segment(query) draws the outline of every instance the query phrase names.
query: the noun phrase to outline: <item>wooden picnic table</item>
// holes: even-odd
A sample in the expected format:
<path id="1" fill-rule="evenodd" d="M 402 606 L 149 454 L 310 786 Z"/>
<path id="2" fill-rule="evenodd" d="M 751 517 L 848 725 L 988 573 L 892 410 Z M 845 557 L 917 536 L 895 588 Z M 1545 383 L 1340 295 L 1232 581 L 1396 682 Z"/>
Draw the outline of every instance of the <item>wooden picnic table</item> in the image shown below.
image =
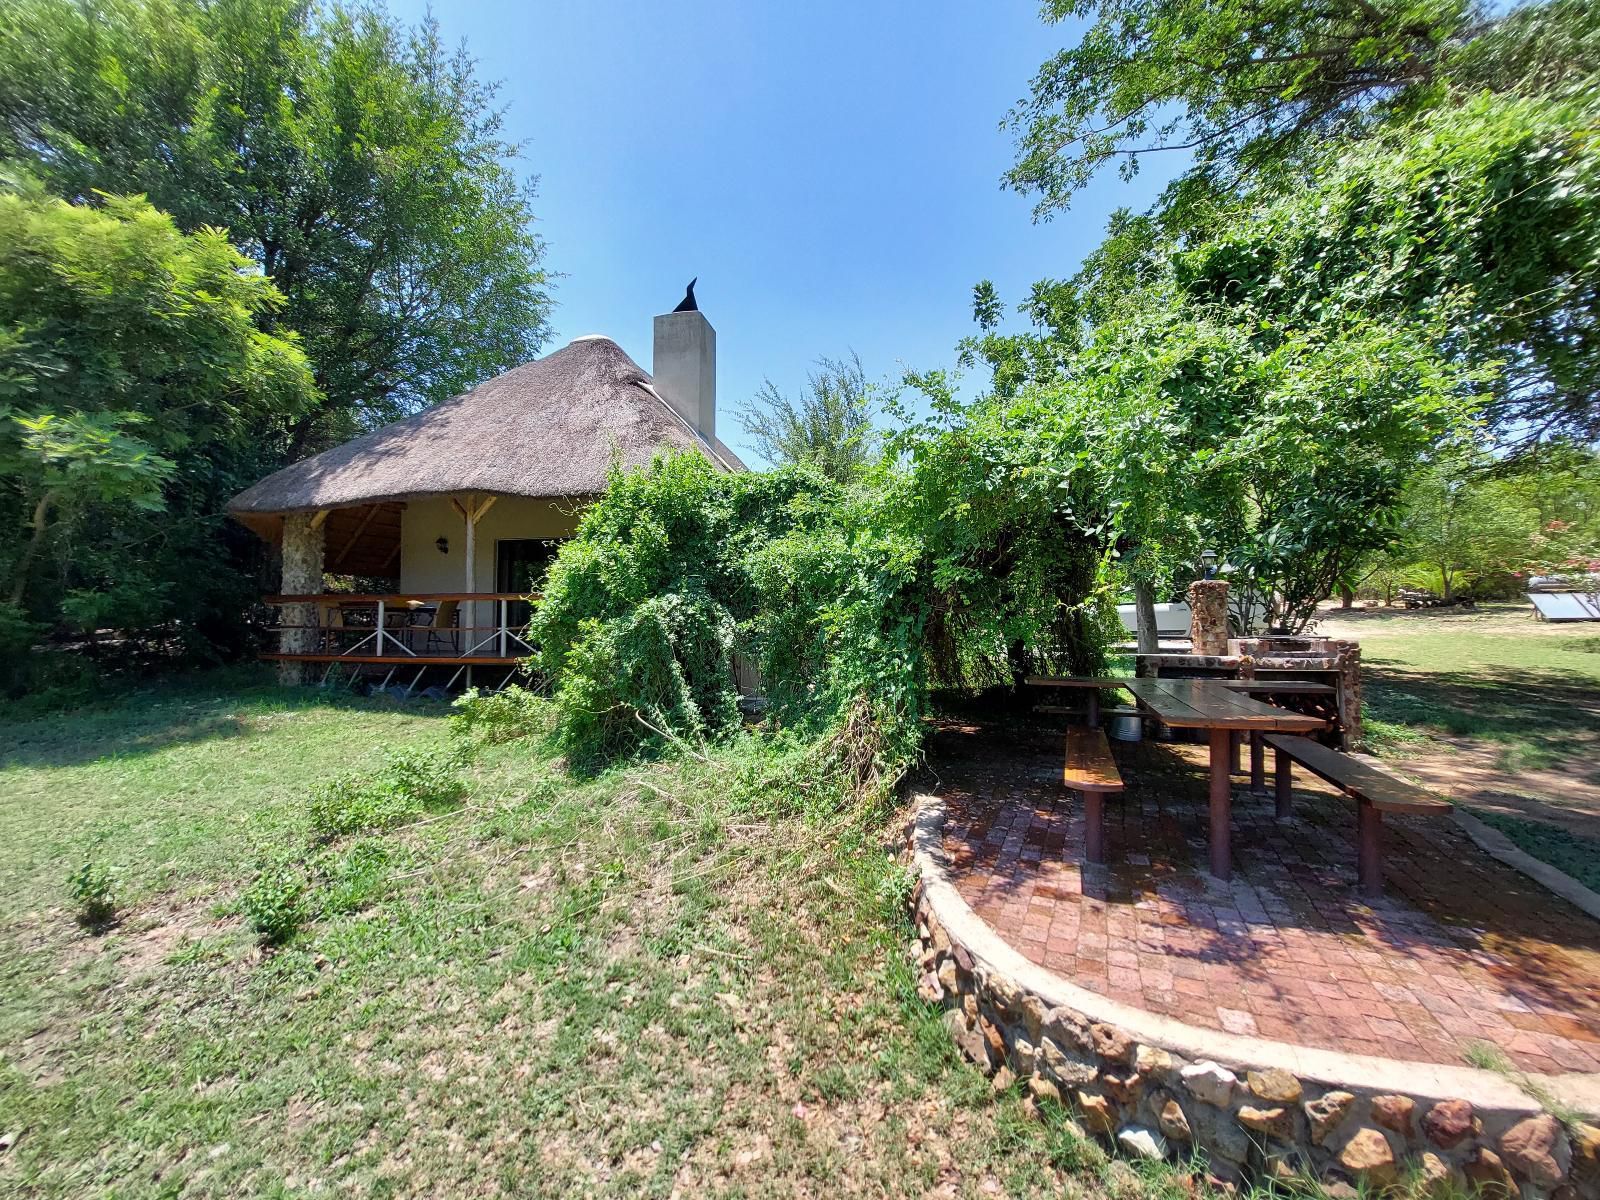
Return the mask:
<path id="1" fill-rule="evenodd" d="M 1317 695 L 1334 695 L 1338 691 L 1333 685 L 1303 680 L 1277 680 L 1269 678 L 1249 678 L 1245 679 L 1228 679 L 1219 681 L 1227 688 L 1252 694 Z"/>
<path id="2" fill-rule="evenodd" d="M 1231 878 L 1231 774 L 1235 733 L 1308 732 L 1326 727 L 1324 718 L 1291 712 L 1254 699 L 1239 688 L 1227 686 L 1241 681 L 1175 678 L 1138 678 L 1120 682 L 1142 706 L 1169 727 L 1206 729 L 1209 735 L 1210 777 L 1209 801 L 1211 874 L 1222 881 Z"/>
<path id="3" fill-rule="evenodd" d="M 1100 707 L 1099 691 L 1126 688 L 1133 680 L 1128 677 L 1061 676 L 1028 676 L 1024 682 L 1029 686 L 1083 690 L 1086 694 L 1086 724 L 1091 728 L 1099 727 Z M 1307 680 L 1250 678 L 1246 679 L 1221 679 L 1214 681 L 1224 688 L 1253 695 L 1279 694 L 1284 695 L 1333 695 L 1337 690 L 1330 685 Z M 1259 738 L 1252 738 L 1252 770 L 1258 769 L 1262 753 Z"/>
<path id="4" fill-rule="evenodd" d="M 1053 688 L 1070 688 L 1084 690 L 1086 695 L 1086 725 L 1090 728 L 1098 728 L 1100 721 L 1100 705 L 1099 690 L 1123 687 L 1130 680 L 1122 678 L 1072 676 L 1028 676 L 1024 681 L 1026 685 Z"/>

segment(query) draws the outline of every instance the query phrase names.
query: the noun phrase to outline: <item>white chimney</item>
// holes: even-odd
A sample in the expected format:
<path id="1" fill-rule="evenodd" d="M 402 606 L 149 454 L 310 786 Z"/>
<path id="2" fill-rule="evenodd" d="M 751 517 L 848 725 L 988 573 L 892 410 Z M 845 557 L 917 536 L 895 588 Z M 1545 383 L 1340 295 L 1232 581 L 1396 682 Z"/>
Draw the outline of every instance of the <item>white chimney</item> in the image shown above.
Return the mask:
<path id="1" fill-rule="evenodd" d="M 675 311 L 654 317 L 653 380 L 657 391 L 695 430 L 713 449 L 716 444 L 716 338 L 714 329 L 700 311 Z"/>

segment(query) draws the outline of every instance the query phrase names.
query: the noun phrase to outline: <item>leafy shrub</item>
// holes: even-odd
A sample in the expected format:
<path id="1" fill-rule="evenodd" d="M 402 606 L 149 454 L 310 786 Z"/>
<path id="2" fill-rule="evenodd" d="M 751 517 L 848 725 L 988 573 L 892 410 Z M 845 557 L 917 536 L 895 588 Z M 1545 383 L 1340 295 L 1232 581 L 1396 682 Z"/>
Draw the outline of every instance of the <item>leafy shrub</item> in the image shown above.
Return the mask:
<path id="1" fill-rule="evenodd" d="M 1096 670 L 1115 625 L 1103 513 L 1086 483 L 1063 488 L 1060 475 L 996 470 L 996 455 L 1050 455 L 1048 445 L 1000 445 L 1015 432 L 998 415 L 959 436 L 927 432 L 927 446 L 899 453 L 918 462 L 915 472 L 886 466 L 849 489 L 800 467 L 759 475 L 718 475 L 699 455 L 663 456 L 646 472 L 616 473 L 554 563 L 532 625 L 537 665 L 552 683 L 558 740 L 575 766 L 587 767 L 652 746 L 721 738 L 739 729 L 734 658 L 757 664 L 770 705 L 768 728 L 789 734 L 781 758 L 803 746 L 815 792 L 861 798 L 893 785 L 917 754 L 931 685 L 1012 683 L 1031 672 Z"/>
<path id="2" fill-rule="evenodd" d="M 282 861 L 268 864 L 261 869 L 256 878 L 240 896 L 240 908 L 249 924 L 256 932 L 263 945 L 278 946 L 285 944 L 300 930 L 308 915 L 306 903 L 307 882 L 300 868 L 292 862 Z"/>
<path id="3" fill-rule="evenodd" d="M 77 920 L 80 925 L 92 931 L 103 930 L 111 924 L 116 914 L 113 876 L 108 868 L 88 858 L 68 875 L 68 894 L 77 908 Z"/>
<path id="4" fill-rule="evenodd" d="M 551 680 L 556 710 L 556 738 L 575 766 L 592 766 L 647 745 L 721 737 L 739 728 L 733 655 L 759 656 L 749 638 L 761 599 L 751 572 L 749 553 L 778 535 L 824 519 L 827 508 L 817 497 L 839 498 L 839 488 L 808 470 L 793 468 L 762 475 L 720 475 L 698 454 L 661 456 L 645 472 L 613 472 L 604 498 L 584 512 L 577 536 L 565 544 L 550 574 L 530 628 L 539 651 L 533 662 Z"/>
<path id="5" fill-rule="evenodd" d="M 727 609 L 707 596 L 671 593 L 646 600 L 626 616 L 587 625 L 579 642 L 569 650 L 569 668 L 555 697 L 564 719 L 560 730 L 562 746 L 581 763 L 637 743 L 647 734 L 675 741 L 700 742 L 737 728 L 739 717 L 732 662 L 735 622 Z"/>
<path id="6" fill-rule="evenodd" d="M 530 690 L 515 686 L 509 686 L 497 692 L 485 694 L 475 688 L 469 689 L 453 703 L 449 722 L 453 737 L 495 744 L 538 735 L 550 731 L 553 713 L 549 699 Z"/>
<path id="7" fill-rule="evenodd" d="M 426 810 L 458 800 L 466 787 L 462 774 L 468 752 L 459 743 L 447 749 L 410 749 L 394 752 L 376 773 L 348 773 L 314 789 L 308 803 L 308 817 L 314 838 L 325 841 L 360 831 L 384 830 L 405 823 Z"/>

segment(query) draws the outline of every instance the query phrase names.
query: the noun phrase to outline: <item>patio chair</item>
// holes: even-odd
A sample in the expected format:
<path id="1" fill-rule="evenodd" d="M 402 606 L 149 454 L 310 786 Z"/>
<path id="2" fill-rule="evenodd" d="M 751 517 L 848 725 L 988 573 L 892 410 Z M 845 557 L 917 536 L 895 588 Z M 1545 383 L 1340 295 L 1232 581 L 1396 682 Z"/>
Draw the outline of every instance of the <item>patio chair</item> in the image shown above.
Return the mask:
<path id="1" fill-rule="evenodd" d="M 452 654 L 459 653 L 456 625 L 458 618 L 458 600 L 443 600 L 436 606 L 427 622 L 419 623 L 415 628 L 426 632 L 423 650 L 424 655 L 430 653 L 436 644 L 449 646 Z"/>
<path id="2" fill-rule="evenodd" d="M 340 603 L 325 603 L 319 605 L 318 624 L 321 630 L 319 639 L 323 653 L 339 651 L 339 636 L 346 628 L 344 608 Z"/>

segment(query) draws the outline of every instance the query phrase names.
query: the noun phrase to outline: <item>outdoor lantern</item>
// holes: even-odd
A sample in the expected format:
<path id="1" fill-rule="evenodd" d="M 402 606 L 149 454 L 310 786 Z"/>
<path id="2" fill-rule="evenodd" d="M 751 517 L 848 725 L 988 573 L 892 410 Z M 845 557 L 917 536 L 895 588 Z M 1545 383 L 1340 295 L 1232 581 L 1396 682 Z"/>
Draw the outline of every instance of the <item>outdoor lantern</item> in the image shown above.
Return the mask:
<path id="1" fill-rule="evenodd" d="M 1214 570 L 1217 559 L 1217 555 L 1213 550 L 1207 549 L 1200 556 L 1203 569 L 1203 577 L 1208 580 L 1214 577 Z"/>
<path id="2" fill-rule="evenodd" d="M 436 539 L 435 545 L 441 554 L 447 554 L 449 549 L 449 542 L 446 536 L 442 535 Z"/>

